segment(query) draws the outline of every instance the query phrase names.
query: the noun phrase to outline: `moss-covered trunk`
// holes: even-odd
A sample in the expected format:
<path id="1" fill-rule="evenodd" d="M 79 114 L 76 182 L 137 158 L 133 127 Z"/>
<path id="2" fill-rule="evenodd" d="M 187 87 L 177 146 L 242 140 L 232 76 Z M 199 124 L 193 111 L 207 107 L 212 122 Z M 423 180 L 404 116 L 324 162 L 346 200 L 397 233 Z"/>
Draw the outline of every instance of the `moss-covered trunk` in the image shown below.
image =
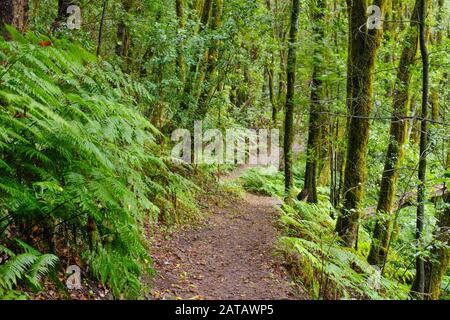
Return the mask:
<path id="1" fill-rule="evenodd" d="M 429 62 L 425 27 L 426 23 L 426 0 L 419 0 L 419 9 L 418 13 L 419 19 L 419 39 L 422 62 L 422 103 L 420 139 L 418 177 L 417 206 L 416 229 L 416 240 L 418 245 L 417 252 L 420 253 L 423 249 L 423 234 L 425 213 L 426 189 L 427 154 L 428 152 L 428 123 L 427 119 L 428 115 L 429 74 Z M 425 262 L 422 254 L 417 254 L 416 261 L 416 270 L 415 279 L 411 291 L 412 296 L 423 300 L 425 296 Z"/>
<path id="2" fill-rule="evenodd" d="M 130 11 L 133 5 L 133 0 L 122 0 L 122 4 L 125 15 L 120 18 L 118 25 L 117 33 L 116 54 L 124 59 L 124 67 L 128 65 L 129 52 L 131 45 L 131 36 L 129 27 L 126 21 L 126 16 Z"/>
<path id="3" fill-rule="evenodd" d="M 381 182 L 377 208 L 377 219 L 375 225 L 372 243 L 368 260 L 371 264 L 382 266 L 385 259 L 391 231 L 392 221 L 392 214 L 399 171 L 401 160 L 403 156 L 403 148 L 406 141 L 408 122 L 407 118 L 409 114 L 410 104 L 410 97 L 411 67 L 415 64 L 418 45 L 418 28 L 416 22 L 411 22 L 404 42 L 396 80 L 393 98 L 393 106 L 392 117 L 390 127 L 390 136 L 388 148 L 385 157 L 385 162 Z M 411 16 L 411 21 L 417 21 L 418 17 L 418 7 L 419 1 L 417 0 Z"/>
<path id="4" fill-rule="evenodd" d="M 443 205 L 440 212 L 435 230 L 432 248 L 430 253 L 430 257 L 425 263 L 425 298 L 431 300 L 436 300 L 440 299 L 440 289 L 443 278 L 450 266 L 450 193 L 448 190 L 444 190 L 442 201 Z M 450 173 L 450 140 L 448 140 L 446 162 L 446 171 Z M 447 183 L 445 187 L 449 188 L 449 183 Z"/>
<path id="5" fill-rule="evenodd" d="M 434 244 L 432 247 L 430 254 L 430 258 L 425 263 L 425 299 L 439 300 L 440 296 L 440 289 L 443 278 L 450 265 L 450 192 L 448 192 L 443 196 L 444 208 L 439 217 L 439 221 L 435 230 L 434 239 Z"/>
<path id="6" fill-rule="evenodd" d="M 184 4 L 183 0 L 175 0 L 176 9 L 176 13 L 178 22 L 178 31 L 179 33 L 177 51 L 177 57 L 176 64 L 178 77 L 181 83 L 185 83 L 185 78 L 186 80 L 185 73 L 186 73 L 185 66 L 183 51 L 184 42 L 181 39 L 181 32 L 185 27 L 186 21 L 185 23 Z"/>
<path id="7" fill-rule="evenodd" d="M 199 82 L 199 90 L 200 94 L 199 101 L 199 112 L 202 118 L 204 117 L 208 111 L 209 103 L 218 85 L 219 85 L 216 73 L 217 73 L 217 66 L 219 55 L 219 43 L 217 40 L 213 40 L 204 57 L 204 61 L 202 62 L 201 71 Z M 223 5 L 223 0 L 214 0 L 212 7 L 212 16 L 209 28 L 211 31 L 215 31 L 219 29 L 222 23 Z"/>
<path id="8" fill-rule="evenodd" d="M 271 103 L 272 109 L 272 124 L 275 128 L 276 125 L 277 115 L 278 110 L 276 98 L 275 94 L 274 79 L 273 63 L 274 61 L 273 56 L 272 56 L 269 68 L 268 69 L 268 82 L 269 98 Z"/>
<path id="9" fill-rule="evenodd" d="M 322 41 L 324 37 L 324 30 L 325 2 L 322 0 L 318 0 L 316 4 L 312 4 L 311 9 L 312 13 L 313 33 L 315 38 L 315 44 L 313 60 L 313 70 L 311 87 L 310 100 L 309 125 L 308 131 L 307 156 L 303 189 L 298 195 L 299 200 L 305 200 L 310 203 L 317 203 L 317 194 L 316 179 L 317 172 L 319 151 L 320 129 L 322 125 L 320 120 L 321 102 L 323 88 L 322 87 L 321 70 L 323 69 L 322 64 L 325 62 L 321 59 L 323 48 Z"/>
<path id="10" fill-rule="evenodd" d="M 375 63 L 376 53 L 381 41 L 382 29 L 368 29 L 367 4 L 365 0 L 347 0 L 349 15 L 350 30 L 349 39 L 350 45 L 349 62 L 352 66 L 348 79 L 348 109 L 349 114 L 347 140 L 347 148 L 342 195 L 342 207 L 336 225 L 336 230 L 347 246 L 351 247 L 356 243 L 359 218 L 360 204 L 363 198 L 363 189 L 366 178 L 366 159 L 369 134 L 369 119 L 372 107 L 372 95 L 373 73 Z M 374 2 L 383 12 L 387 1 L 379 0 Z"/>
<path id="11" fill-rule="evenodd" d="M 187 75 L 185 75 L 191 79 L 184 84 L 183 93 L 181 99 L 180 105 L 174 117 L 176 122 L 181 122 L 181 114 L 189 109 L 191 105 L 196 103 L 193 98 L 195 86 L 197 70 L 200 70 L 201 66 L 200 65 L 204 60 L 206 55 L 208 55 L 207 48 L 202 55 L 203 58 L 198 61 L 198 63 L 191 64 Z M 200 25 L 198 33 L 199 35 L 203 34 L 207 27 L 211 12 L 211 9 L 213 0 L 206 0 L 202 7 L 199 13 L 200 15 Z M 201 76 L 198 76 L 197 79 L 201 78 Z"/>
<path id="12" fill-rule="evenodd" d="M 275 92 L 274 77 L 274 53 L 272 49 L 270 49 L 270 56 L 266 64 L 267 82 L 269 94 L 269 97 L 272 109 L 272 125 L 276 127 L 276 121 L 278 109 L 277 104 Z M 275 20 L 272 8 L 271 2 L 270 0 L 266 0 L 266 7 L 271 18 L 272 30 L 271 40 L 275 41 L 276 35 L 276 27 Z"/>
<path id="13" fill-rule="evenodd" d="M 292 151 L 293 139 L 294 94 L 296 63 L 296 45 L 298 29 L 299 5 L 299 0 L 292 0 L 292 5 L 288 49 L 288 55 L 286 72 L 287 78 L 287 90 L 285 108 L 284 139 L 284 160 L 285 182 L 285 191 L 288 196 L 293 185 L 293 174 L 292 170 L 293 164 L 293 155 Z"/>

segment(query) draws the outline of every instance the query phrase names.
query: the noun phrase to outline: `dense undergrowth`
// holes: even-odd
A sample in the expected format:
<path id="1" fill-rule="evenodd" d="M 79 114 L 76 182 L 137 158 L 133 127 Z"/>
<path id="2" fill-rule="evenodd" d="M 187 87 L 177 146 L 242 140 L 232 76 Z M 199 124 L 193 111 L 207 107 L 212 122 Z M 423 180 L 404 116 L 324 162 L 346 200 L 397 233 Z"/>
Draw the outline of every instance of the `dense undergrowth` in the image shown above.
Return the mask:
<path id="1" fill-rule="evenodd" d="M 61 268 L 79 261 L 85 262 L 87 271 L 111 289 L 115 297 L 138 298 L 141 294 L 141 276 L 151 274 L 153 269 L 146 242 L 144 226 L 159 221 L 168 223 L 185 221 L 197 216 L 198 212 L 193 195 L 199 190 L 199 186 L 182 176 L 188 171 L 169 162 L 163 151 L 164 138 L 141 113 L 151 105 L 152 97 L 144 86 L 105 61 L 101 61 L 77 44 L 64 40 L 42 38 L 30 33 L 24 36 L 10 29 L 15 41 L 7 42 L 0 38 L 0 263 L 0 298 L 13 295 L 24 297 L 16 290 L 28 285 L 37 289 L 42 276 L 57 265 Z M 42 254 L 33 248 L 50 254 Z"/>
<path id="2" fill-rule="evenodd" d="M 276 245 L 276 252 L 282 256 L 291 274 L 297 283 L 308 292 L 312 299 L 407 299 L 410 286 L 414 278 L 414 250 L 406 249 L 413 245 L 414 233 L 414 226 L 409 223 L 408 208 L 404 209 L 405 213 L 401 215 L 398 228 L 401 231 L 392 245 L 388 259 L 382 274 L 380 268 L 370 265 L 366 260 L 369 252 L 371 240 L 370 233 L 370 219 L 365 220 L 359 231 L 359 244 L 357 250 L 344 246 L 334 230 L 337 211 L 328 201 L 328 188 L 319 187 L 319 201 L 317 205 L 290 199 L 289 204 L 283 201 L 282 210 L 279 222 L 283 232 Z M 241 178 L 243 187 L 248 191 L 276 197 L 283 199 L 283 174 L 267 168 L 253 168 L 245 172 Z M 441 298 L 445 299 L 448 294 L 449 276 L 443 280 Z M 297 168 L 296 173 L 297 185 L 301 185 L 302 178 Z"/>

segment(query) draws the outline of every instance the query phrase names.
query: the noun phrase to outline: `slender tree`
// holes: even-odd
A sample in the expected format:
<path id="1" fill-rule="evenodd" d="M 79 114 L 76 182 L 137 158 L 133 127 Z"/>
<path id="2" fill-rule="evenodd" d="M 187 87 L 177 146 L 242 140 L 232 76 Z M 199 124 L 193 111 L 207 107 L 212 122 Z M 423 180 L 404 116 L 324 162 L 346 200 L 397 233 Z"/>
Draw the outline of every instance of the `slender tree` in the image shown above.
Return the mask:
<path id="1" fill-rule="evenodd" d="M 337 220 L 336 230 L 347 246 L 352 247 L 356 244 L 360 211 L 360 204 L 363 198 L 363 188 L 366 178 L 366 163 L 367 149 L 370 127 L 369 117 L 372 109 L 373 73 L 375 65 L 376 53 L 382 39 L 382 28 L 368 28 L 367 4 L 366 0 L 347 0 L 350 27 L 349 32 L 349 72 L 347 76 L 348 85 L 347 92 L 347 98 L 349 117 L 347 123 L 347 151 L 345 163 L 342 199 L 342 208 Z M 384 12 L 386 0 L 378 0 L 373 3 Z"/>
<path id="2" fill-rule="evenodd" d="M 269 51 L 269 56 L 266 63 L 265 69 L 265 73 L 267 76 L 267 83 L 269 95 L 270 102 L 272 107 L 272 124 L 276 126 L 276 122 L 277 114 L 278 110 L 274 84 L 274 53 L 271 48 Z M 271 35 L 270 37 L 273 42 L 276 36 L 276 27 L 274 14 L 272 9 L 271 0 L 266 0 L 266 8 L 271 19 L 272 28 L 271 29 Z"/>
<path id="3" fill-rule="evenodd" d="M 124 59 L 125 65 L 127 64 L 129 56 L 129 52 L 131 44 L 131 36 L 129 27 L 126 22 L 126 15 L 129 14 L 134 4 L 133 0 L 122 0 L 121 2 L 125 15 L 120 18 L 118 25 L 117 33 L 116 54 L 120 56 Z"/>
<path id="4" fill-rule="evenodd" d="M 195 77 L 197 70 L 201 70 L 202 66 L 199 65 L 205 60 L 205 58 L 208 54 L 208 48 L 203 53 L 201 59 L 196 63 L 191 64 L 188 75 L 191 79 L 185 83 L 185 84 L 179 109 L 175 116 L 175 120 L 180 120 L 180 113 L 187 111 L 192 101 L 192 96 L 194 87 Z M 212 4 L 213 0 L 205 0 L 205 1 L 200 12 L 200 25 L 198 33 L 201 36 L 205 31 L 207 27 L 211 13 Z M 202 78 L 199 75 L 198 78 Z"/>
<path id="5" fill-rule="evenodd" d="M 424 299 L 430 299 L 437 300 L 440 298 L 441 286 L 442 281 L 450 265 L 450 192 L 448 191 L 444 194 L 443 199 L 444 207 L 438 217 L 438 221 L 434 236 L 434 242 L 430 254 L 430 258 L 427 258 L 424 265 Z"/>
<path id="6" fill-rule="evenodd" d="M 292 150 L 294 130 L 293 126 L 294 100 L 294 90 L 295 82 L 297 42 L 298 25 L 299 15 L 299 0 L 292 0 L 292 4 L 288 49 L 288 55 L 286 72 L 287 78 L 287 90 L 285 108 L 284 139 L 284 160 L 285 182 L 285 191 L 288 196 L 293 185 L 293 174 L 292 170 L 293 164 L 293 150 Z"/>
<path id="7" fill-rule="evenodd" d="M 177 61 L 176 63 L 177 67 L 177 71 L 179 80 L 183 83 L 185 82 L 186 74 L 185 61 L 183 53 L 183 45 L 184 41 L 181 38 L 181 32 L 185 27 L 186 23 L 185 19 L 184 6 L 184 0 L 175 0 L 175 6 L 178 23 L 178 38 L 177 57 Z"/>
<path id="8" fill-rule="evenodd" d="M 208 110 L 208 104 L 218 83 L 214 83 L 217 81 L 216 72 L 219 55 L 219 44 L 217 40 L 213 40 L 204 55 L 204 60 L 201 65 L 200 80 L 199 78 L 200 87 L 199 108 L 198 112 L 200 117 L 204 117 Z M 223 0 L 214 0 L 212 4 L 211 20 L 209 24 L 209 30 L 213 32 L 218 30 L 220 27 L 222 22 L 223 6 Z"/>
<path id="9" fill-rule="evenodd" d="M 101 55 L 100 54 L 102 43 L 103 32 L 104 24 L 106 13 L 107 6 L 108 0 L 103 0 L 102 12 L 99 29 L 98 36 L 97 50 L 96 51 L 97 56 Z"/>
<path id="10" fill-rule="evenodd" d="M 61 22 L 65 21 L 68 16 L 68 8 L 75 3 L 73 0 L 58 0 L 58 11 L 56 19 L 56 21 Z"/>
<path id="11" fill-rule="evenodd" d="M 321 72 L 323 62 L 321 58 L 322 56 L 323 45 L 321 42 L 324 37 L 324 28 L 325 4 L 324 0 L 319 0 L 311 5 L 313 29 L 313 33 L 315 38 L 315 44 L 313 60 L 313 68 L 311 88 L 310 99 L 309 123 L 307 149 L 307 157 L 305 171 L 304 185 L 302 190 L 298 196 L 298 200 L 305 200 L 311 203 L 317 203 L 317 193 L 316 180 L 319 151 L 320 130 L 321 126 L 320 115 L 322 91 L 323 91 L 322 85 Z"/>
<path id="12" fill-rule="evenodd" d="M 422 99 L 421 122 L 420 142 L 419 163 L 418 175 L 419 181 L 417 196 L 416 238 L 418 249 L 418 253 L 416 259 L 416 273 L 414 282 L 411 290 L 414 296 L 420 299 L 424 299 L 425 287 L 425 262 L 421 251 L 423 250 L 423 239 L 424 217 L 425 214 L 424 205 L 426 198 L 425 194 L 428 145 L 428 120 L 427 122 L 428 112 L 429 84 L 429 62 L 425 27 L 426 21 L 426 13 L 427 9 L 425 0 L 419 0 L 420 4 L 418 13 L 419 19 L 419 27 L 420 31 L 419 38 L 420 48 L 422 60 Z"/>
<path id="13" fill-rule="evenodd" d="M 289 11 L 290 5 L 288 1 L 284 1 L 274 0 L 274 18 L 275 22 L 274 31 L 276 39 L 279 49 L 278 51 L 279 63 L 277 75 L 278 75 L 277 105 L 280 107 L 285 105 L 286 91 L 286 66 L 287 60 L 286 39 L 288 32 L 287 28 L 284 21 L 288 20 L 287 16 L 287 12 L 291 12 Z"/>
<path id="14" fill-rule="evenodd" d="M 389 143 L 385 157 L 384 169 L 382 175 L 377 207 L 377 219 L 375 225 L 372 244 L 368 259 L 369 263 L 380 266 L 383 265 L 386 255 L 392 224 L 392 215 L 400 164 L 403 156 L 403 148 L 406 141 L 408 124 L 407 118 L 409 114 L 410 106 L 410 85 L 412 73 L 411 67 L 415 64 L 418 46 L 418 36 L 419 32 L 417 22 L 418 18 L 419 0 L 417 0 L 411 16 L 411 20 L 409 28 L 403 42 L 403 47 L 396 78 L 393 99 L 393 106 Z"/>

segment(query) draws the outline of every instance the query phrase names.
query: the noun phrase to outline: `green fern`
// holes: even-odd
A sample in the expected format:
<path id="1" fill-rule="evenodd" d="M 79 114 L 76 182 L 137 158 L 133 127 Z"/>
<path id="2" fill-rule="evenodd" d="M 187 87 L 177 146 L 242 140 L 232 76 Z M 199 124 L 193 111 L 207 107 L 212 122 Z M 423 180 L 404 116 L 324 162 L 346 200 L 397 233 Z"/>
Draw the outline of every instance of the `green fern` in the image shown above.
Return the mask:
<path id="1" fill-rule="evenodd" d="M 384 299 L 388 298 L 403 299 L 407 297 L 408 288 L 395 281 L 377 275 L 377 270 L 366 262 L 365 258 L 353 249 L 341 246 L 339 237 L 334 233 L 334 222 L 330 215 L 333 209 L 329 203 L 322 203 L 318 205 L 310 204 L 294 200 L 294 206 L 283 205 L 283 213 L 281 220 L 287 236 L 280 237 L 277 244 L 277 249 L 291 265 L 295 275 L 302 277 L 313 298 L 339 298 L 348 299 L 358 297 L 364 297 L 374 299 Z M 374 286 L 373 281 L 379 283 Z"/>
<path id="2" fill-rule="evenodd" d="M 139 277 L 151 271 L 151 258 L 146 247 L 144 222 L 157 222 L 161 214 L 169 217 L 168 221 L 182 221 L 199 214 L 193 195 L 199 189 L 167 165 L 164 154 L 155 137 L 161 135 L 141 113 L 154 100 L 147 88 L 105 61 L 99 62 L 97 58 L 76 44 L 66 40 L 52 39 L 52 46 L 42 48 L 36 45 L 41 39 L 32 34 L 22 35 L 12 30 L 14 41 L 7 42 L 0 38 L 0 54 L 5 63 L 0 65 L 0 212 L 0 239 L 7 236 L 9 224 L 25 225 L 28 231 L 33 227 L 44 228 L 49 224 L 55 225 L 53 232 L 84 256 L 91 264 L 93 274 L 101 279 L 118 295 L 137 297 L 140 290 Z M 37 268 L 29 276 L 31 282 L 38 283 L 44 269 Z M 45 264 L 50 262 L 47 257 L 18 266 L 32 268 L 31 263 Z M 93 221 L 96 228 L 90 234 L 86 228 L 88 221 Z M 106 269 L 97 264 L 100 260 L 115 268 Z"/>
<path id="3" fill-rule="evenodd" d="M 0 245 L 0 251 L 8 256 L 8 258 L 5 263 L 0 264 L 0 299 L 5 298 L 9 298 L 9 293 L 14 290 L 20 280 L 28 280 L 29 284 L 38 289 L 41 288 L 41 282 L 44 275 L 49 274 L 59 261 L 55 255 L 49 254 L 41 254 L 35 249 L 23 242 L 19 240 L 16 242 L 23 248 L 25 248 L 25 252 L 20 254 L 16 254 L 11 250 L 4 246 Z"/>

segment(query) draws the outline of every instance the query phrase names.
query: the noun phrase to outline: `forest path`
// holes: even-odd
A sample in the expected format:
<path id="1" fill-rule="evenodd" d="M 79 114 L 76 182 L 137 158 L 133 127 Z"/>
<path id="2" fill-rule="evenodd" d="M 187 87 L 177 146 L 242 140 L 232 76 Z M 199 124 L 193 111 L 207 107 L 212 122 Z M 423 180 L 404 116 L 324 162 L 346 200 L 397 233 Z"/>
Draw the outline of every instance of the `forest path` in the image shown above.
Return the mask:
<path id="1" fill-rule="evenodd" d="M 279 215 L 277 208 L 279 201 L 274 198 L 245 193 L 243 198 L 229 196 L 211 199 L 204 206 L 209 215 L 207 221 L 199 227 L 188 226 L 170 234 L 170 238 L 160 235 L 155 237 L 152 254 L 157 272 L 152 289 L 152 299 L 161 299 L 301 299 L 305 297 L 292 282 L 282 267 L 279 259 L 273 256 L 273 246 L 278 234 L 275 223 Z M 236 180 L 246 167 L 243 166 L 230 173 L 224 180 Z"/>

